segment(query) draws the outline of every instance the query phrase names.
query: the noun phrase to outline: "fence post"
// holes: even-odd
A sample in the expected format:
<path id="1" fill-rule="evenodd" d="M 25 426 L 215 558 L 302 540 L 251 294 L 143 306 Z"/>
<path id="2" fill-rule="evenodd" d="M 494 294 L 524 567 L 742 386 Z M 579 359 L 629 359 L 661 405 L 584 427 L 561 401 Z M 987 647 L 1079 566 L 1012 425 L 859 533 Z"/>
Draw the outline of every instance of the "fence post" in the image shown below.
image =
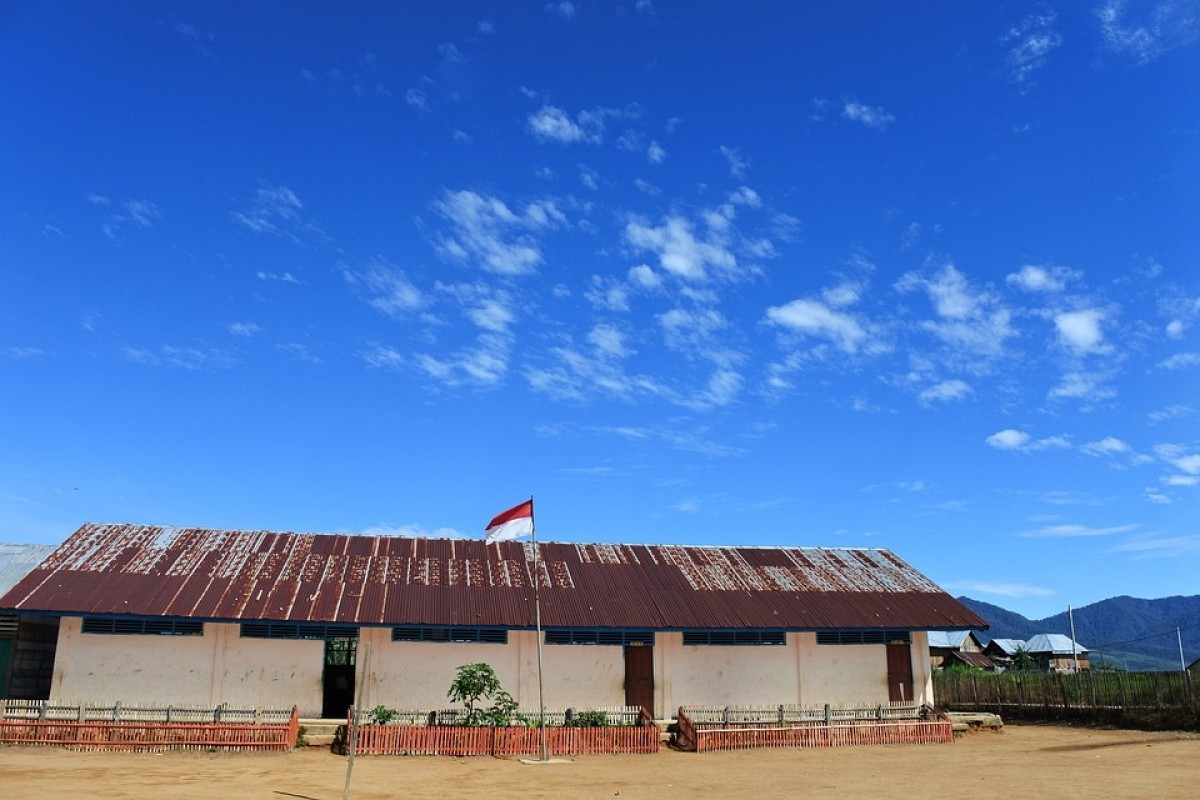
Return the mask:
<path id="1" fill-rule="evenodd" d="M 832 721 L 831 705 L 827 702 L 824 706 L 825 725 L 830 725 Z"/>
<path id="2" fill-rule="evenodd" d="M 114 704 L 112 717 L 113 721 L 120 721 L 121 717 L 121 705 L 120 701 L 116 701 Z"/>

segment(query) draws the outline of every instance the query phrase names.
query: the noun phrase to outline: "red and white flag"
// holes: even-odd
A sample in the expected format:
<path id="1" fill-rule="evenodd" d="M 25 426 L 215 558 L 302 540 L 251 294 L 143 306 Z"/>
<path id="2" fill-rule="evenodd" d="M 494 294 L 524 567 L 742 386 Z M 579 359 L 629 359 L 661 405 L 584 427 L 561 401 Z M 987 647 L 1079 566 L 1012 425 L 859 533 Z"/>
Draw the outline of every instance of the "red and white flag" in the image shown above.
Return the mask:
<path id="1" fill-rule="evenodd" d="M 486 539 L 488 543 L 499 541 L 513 540 L 533 533 L 533 501 L 531 499 L 505 511 L 493 518 L 486 528 Z"/>

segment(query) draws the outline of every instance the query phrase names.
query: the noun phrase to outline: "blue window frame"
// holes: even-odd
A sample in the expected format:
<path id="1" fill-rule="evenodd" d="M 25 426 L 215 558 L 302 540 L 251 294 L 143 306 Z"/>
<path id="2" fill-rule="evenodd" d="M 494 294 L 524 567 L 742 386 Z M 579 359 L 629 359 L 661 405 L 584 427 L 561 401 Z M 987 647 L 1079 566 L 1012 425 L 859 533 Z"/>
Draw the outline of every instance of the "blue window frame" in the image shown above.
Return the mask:
<path id="1" fill-rule="evenodd" d="M 786 645 L 786 632 L 780 631 L 749 629 L 737 629 L 735 630 L 683 630 L 683 645 L 690 645 L 733 646 Z"/>
<path id="2" fill-rule="evenodd" d="M 356 626 L 314 623 L 270 622 L 242 622 L 241 627 L 241 638 L 251 638 L 325 640 L 340 638 L 357 637 L 360 629 Z"/>
<path id="3" fill-rule="evenodd" d="M 179 620 L 156 618 L 83 617 L 82 632 L 89 634 L 203 636 L 203 622 L 196 620 Z"/>
<path id="4" fill-rule="evenodd" d="M 618 646 L 652 646 L 654 642 L 654 632 L 649 630 L 559 628 L 544 631 L 545 643 L 549 645 L 595 645 Z"/>
<path id="5" fill-rule="evenodd" d="M 506 644 L 508 640 L 508 629 L 491 627 L 451 626 L 398 626 L 392 628 L 392 641 L 401 642 L 465 642 Z"/>
<path id="6" fill-rule="evenodd" d="M 909 630 L 829 630 L 816 632 L 817 644 L 822 645 L 866 645 L 907 644 L 911 643 L 911 635 Z"/>

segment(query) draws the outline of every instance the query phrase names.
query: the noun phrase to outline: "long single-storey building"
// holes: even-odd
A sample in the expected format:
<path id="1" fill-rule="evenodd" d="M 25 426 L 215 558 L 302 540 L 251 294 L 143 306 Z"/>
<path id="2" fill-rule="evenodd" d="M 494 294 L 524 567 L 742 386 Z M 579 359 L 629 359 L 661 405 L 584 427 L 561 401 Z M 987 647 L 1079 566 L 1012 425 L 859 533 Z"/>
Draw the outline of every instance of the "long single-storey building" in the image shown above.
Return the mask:
<path id="1" fill-rule="evenodd" d="M 537 708 L 538 682 L 534 579 L 541 610 L 544 694 L 547 707 L 643 706 L 662 719 L 683 705 L 933 702 L 926 631 L 984 629 L 987 623 L 891 552 L 883 549 L 739 547 L 548 543 L 522 542 L 212 530 L 121 524 L 85 524 L 0 599 L 0 611 L 57 619 L 58 631 L 50 698 L 60 702 L 101 701 L 299 706 L 303 715 L 342 716 L 361 687 L 367 707 L 446 708 L 446 691 L 458 665 L 486 661 L 523 708 Z"/>

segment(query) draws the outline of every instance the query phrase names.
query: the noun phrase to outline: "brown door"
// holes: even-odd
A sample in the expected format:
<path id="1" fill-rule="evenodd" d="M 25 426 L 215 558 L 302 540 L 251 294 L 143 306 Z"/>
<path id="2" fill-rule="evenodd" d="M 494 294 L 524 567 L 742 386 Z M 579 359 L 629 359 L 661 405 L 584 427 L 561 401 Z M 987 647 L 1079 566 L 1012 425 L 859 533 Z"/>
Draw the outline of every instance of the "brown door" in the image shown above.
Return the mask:
<path id="1" fill-rule="evenodd" d="M 892 702 L 912 702 L 914 698 L 913 677 L 910 650 L 910 645 L 906 643 L 900 644 L 890 644 L 886 645 L 889 698 Z"/>
<path id="2" fill-rule="evenodd" d="M 630 706 L 641 706 L 653 717 L 654 709 L 653 647 L 629 645 L 624 647 L 625 673 L 625 705 Z"/>

